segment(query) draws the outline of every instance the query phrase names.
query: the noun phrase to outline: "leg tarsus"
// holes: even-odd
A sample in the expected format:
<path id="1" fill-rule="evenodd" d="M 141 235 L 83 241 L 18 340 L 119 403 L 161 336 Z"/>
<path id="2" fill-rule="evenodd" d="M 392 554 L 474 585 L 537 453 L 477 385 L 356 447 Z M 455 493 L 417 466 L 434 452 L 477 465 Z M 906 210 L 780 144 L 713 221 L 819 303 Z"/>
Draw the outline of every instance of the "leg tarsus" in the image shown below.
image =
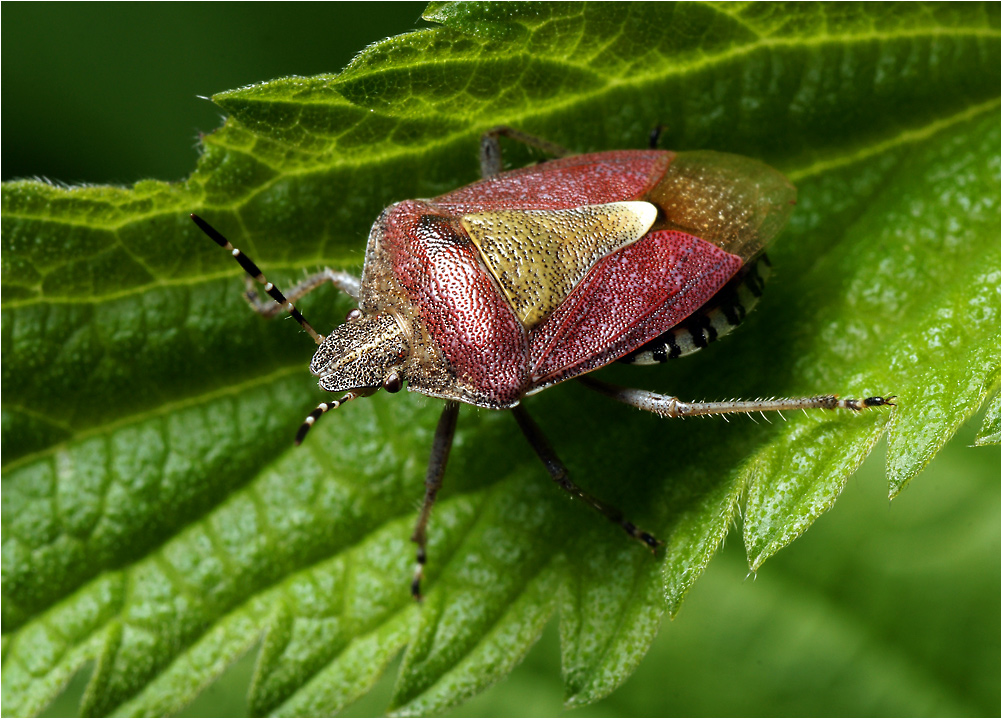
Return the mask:
<path id="1" fill-rule="evenodd" d="M 543 463 L 554 482 L 571 495 L 581 499 L 612 522 L 618 525 L 632 537 L 647 546 L 653 552 L 664 543 L 651 534 L 638 528 L 631 522 L 625 519 L 620 510 L 605 503 L 583 490 L 572 481 L 565 466 L 557 456 L 539 427 L 524 408 L 520 405 L 511 410 L 528 441 Z"/>
<path id="2" fill-rule="evenodd" d="M 897 407 L 896 402 L 897 396 L 893 395 L 885 397 L 870 397 L 859 400 L 848 399 L 841 401 L 846 404 L 846 408 L 856 411 L 861 411 L 870 408 L 884 406 L 888 406 Z"/>
<path id="3" fill-rule="evenodd" d="M 426 490 L 420 514 L 411 539 L 417 546 L 415 572 L 411 587 L 411 593 L 415 600 L 421 601 L 422 597 L 420 586 L 427 557 L 426 549 L 427 539 L 426 529 L 437 494 L 441 487 L 454 436 L 459 406 L 458 401 L 447 401 L 439 420 L 434 438 L 425 481 Z"/>

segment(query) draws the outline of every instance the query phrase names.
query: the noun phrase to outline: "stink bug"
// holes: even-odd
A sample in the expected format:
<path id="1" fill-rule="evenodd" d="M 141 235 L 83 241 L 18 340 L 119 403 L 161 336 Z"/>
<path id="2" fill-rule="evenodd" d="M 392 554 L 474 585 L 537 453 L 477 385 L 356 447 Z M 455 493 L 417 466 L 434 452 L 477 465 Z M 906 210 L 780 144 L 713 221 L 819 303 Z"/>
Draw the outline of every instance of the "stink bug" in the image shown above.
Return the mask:
<path id="1" fill-rule="evenodd" d="M 763 250 L 787 221 L 795 201 L 796 189 L 778 172 L 756 160 L 713 152 L 672 152 L 656 150 L 656 132 L 649 150 L 607 152 L 574 156 L 551 144 L 504 127 L 487 132 L 480 145 L 483 180 L 432 199 L 402 201 L 384 210 L 371 229 L 361 278 L 326 268 L 283 295 L 250 260 L 200 217 L 191 217 L 206 234 L 231 253 L 249 275 L 247 300 L 267 317 L 287 310 L 320 346 L 310 365 L 322 389 L 345 394 L 316 408 L 299 428 L 297 445 L 320 416 L 352 399 L 403 388 L 445 400 L 428 465 L 424 502 L 412 538 L 418 547 L 412 594 L 419 599 L 429 515 L 442 482 L 461 403 L 510 412 L 558 486 L 585 501 L 653 551 L 662 542 L 623 517 L 622 513 L 579 488 L 521 403 L 524 397 L 571 378 L 617 401 L 667 417 L 814 408 L 859 410 L 893 403 L 893 398 L 840 399 L 832 395 L 795 399 L 691 403 L 673 397 L 610 385 L 585 374 L 614 361 L 650 365 L 693 352 L 736 327 L 758 299 L 769 264 Z M 330 282 L 360 303 L 328 336 L 319 335 L 292 303 L 324 282 Z M 536 166 L 501 173 L 500 136 L 531 144 L 559 158 Z M 261 284 L 274 302 L 258 300 L 250 278 Z"/>

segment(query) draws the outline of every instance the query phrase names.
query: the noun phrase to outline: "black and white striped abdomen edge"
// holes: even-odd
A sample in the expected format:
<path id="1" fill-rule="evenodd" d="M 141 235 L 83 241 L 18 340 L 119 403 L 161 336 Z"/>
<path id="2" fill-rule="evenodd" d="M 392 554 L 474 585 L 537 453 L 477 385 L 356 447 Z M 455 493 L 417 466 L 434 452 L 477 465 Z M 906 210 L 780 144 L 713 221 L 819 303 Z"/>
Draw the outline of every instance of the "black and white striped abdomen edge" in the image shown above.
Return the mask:
<path id="1" fill-rule="evenodd" d="M 762 254 L 747 265 L 702 307 L 685 320 L 666 332 L 618 360 L 623 363 L 642 365 L 657 364 L 698 351 L 711 342 L 727 334 L 741 323 L 757 303 L 770 272 L 771 264 L 766 255 Z"/>

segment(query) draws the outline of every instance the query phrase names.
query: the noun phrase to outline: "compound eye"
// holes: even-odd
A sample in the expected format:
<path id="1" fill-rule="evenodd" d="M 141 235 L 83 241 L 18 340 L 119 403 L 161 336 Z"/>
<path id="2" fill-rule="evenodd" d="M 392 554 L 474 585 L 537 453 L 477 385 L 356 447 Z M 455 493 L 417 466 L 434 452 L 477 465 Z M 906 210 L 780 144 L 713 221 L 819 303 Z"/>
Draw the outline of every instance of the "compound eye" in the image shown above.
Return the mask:
<path id="1" fill-rule="evenodd" d="M 345 319 L 346 322 L 352 322 L 356 321 L 362 317 L 362 313 L 359 308 L 355 308 L 348 312 Z"/>
<path id="2" fill-rule="evenodd" d="M 383 384 L 383 388 L 390 393 L 395 393 L 401 391 L 404 382 L 398 373 L 394 372 L 385 378 Z"/>

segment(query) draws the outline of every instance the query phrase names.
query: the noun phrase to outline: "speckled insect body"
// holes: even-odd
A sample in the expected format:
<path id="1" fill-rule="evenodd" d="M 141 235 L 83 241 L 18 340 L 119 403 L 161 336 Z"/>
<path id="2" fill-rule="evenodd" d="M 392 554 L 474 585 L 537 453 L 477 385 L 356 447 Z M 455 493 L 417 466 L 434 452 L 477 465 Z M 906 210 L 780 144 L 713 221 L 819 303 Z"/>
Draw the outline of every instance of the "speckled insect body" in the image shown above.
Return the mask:
<path id="1" fill-rule="evenodd" d="M 695 351 L 737 326 L 757 300 L 769 264 L 762 251 L 788 220 L 797 191 L 780 173 L 755 160 L 716 152 L 618 151 L 572 156 L 554 145 L 503 127 L 486 134 L 481 146 L 482 180 L 433 199 L 400 201 L 383 211 L 370 232 L 361 279 L 326 268 L 283 295 L 250 260 L 200 218 L 192 218 L 214 240 L 229 251 L 275 302 L 262 302 L 249 290 L 252 306 L 266 316 L 288 310 L 320 345 L 309 367 L 324 390 L 344 393 L 338 400 L 322 403 L 299 429 L 297 444 L 322 413 L 380 389 L 395 392 L 403 388 L 446 400 L 429 463 L 424 504 L 412 539 L 418 544 L 418 563 L 411 591 L 418 598 L 425 560 L 426 526 L 444 474 L 460 403 L 511 412 L 555 481 L 654 550 L 661 542 L 570 481 L 567 471 L 521 403 L 523 397 L 572 378 L 613 399 L 666 416 L 813 408 L 857 410 L 890 403 L 890 399 L 840 400 L 833 396 L 746 402 L 686 403 L 672 397 L 610 385 L 584 375 L 614 361 L 653 365 Z M 292 303 L 324 282 L 331 282 L 357 300 L 359 307 L 326 337 L 317 333 Z M 561 157 L 540 165 L 500 173 L 500 135 L 524 142 Z"/>

